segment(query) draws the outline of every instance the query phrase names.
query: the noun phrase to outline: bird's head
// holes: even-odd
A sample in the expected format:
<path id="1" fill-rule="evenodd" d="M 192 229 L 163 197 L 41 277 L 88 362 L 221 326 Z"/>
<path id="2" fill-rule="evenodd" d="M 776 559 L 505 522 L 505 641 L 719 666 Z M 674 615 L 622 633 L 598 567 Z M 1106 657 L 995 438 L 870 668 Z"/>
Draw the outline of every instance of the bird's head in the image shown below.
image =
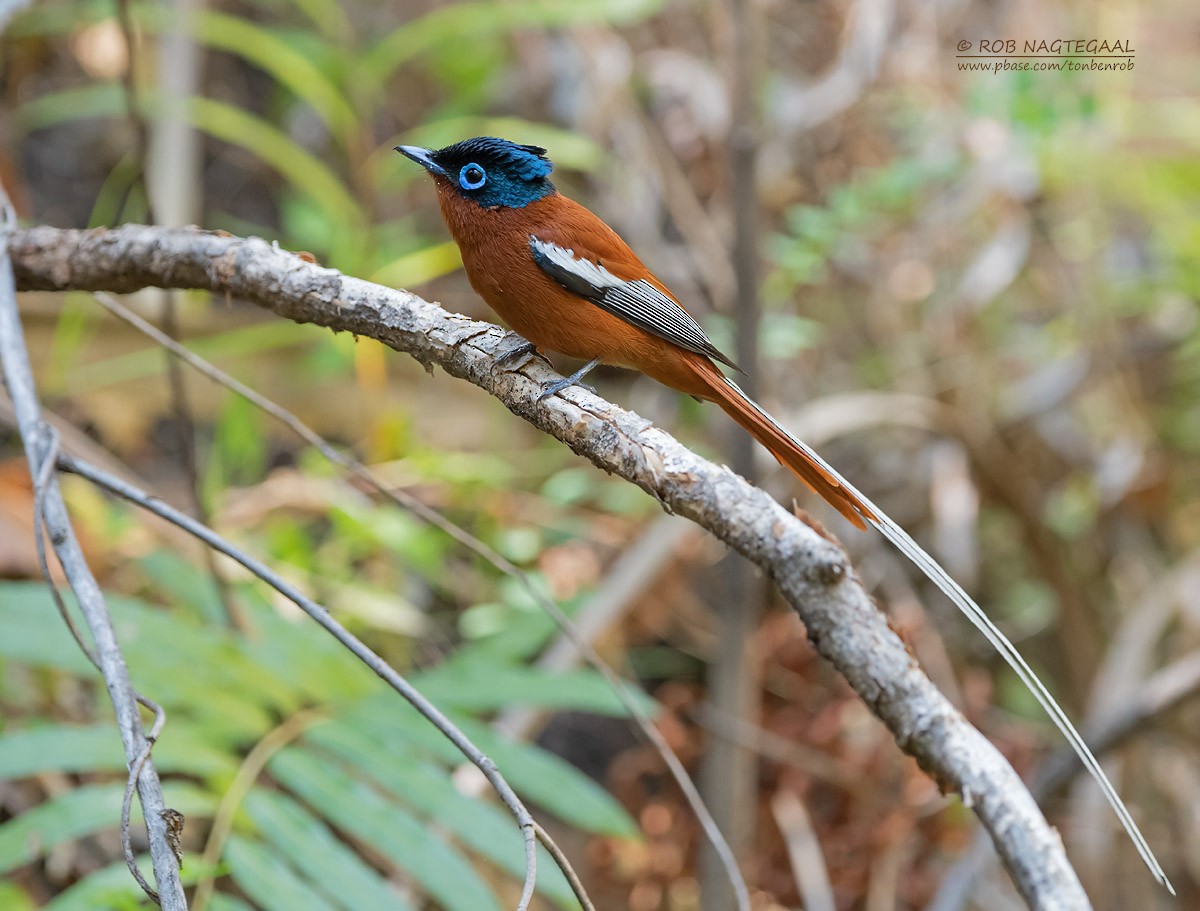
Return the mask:
<path id="1" fill-rule="evenodd" d="M 433 176 L 441 191 L 450 190 L 484 208 L 506 207 L 519 208 L 555 192 L 555 188 L 548 178 L 554 166 L 545 156 L 546 149 L 537 146 L 516 144 L 507 140 L 491 137 L 476 137 L 436 150 L 412 146 L 398 146 L 395 150 L 423 166 Z"/>

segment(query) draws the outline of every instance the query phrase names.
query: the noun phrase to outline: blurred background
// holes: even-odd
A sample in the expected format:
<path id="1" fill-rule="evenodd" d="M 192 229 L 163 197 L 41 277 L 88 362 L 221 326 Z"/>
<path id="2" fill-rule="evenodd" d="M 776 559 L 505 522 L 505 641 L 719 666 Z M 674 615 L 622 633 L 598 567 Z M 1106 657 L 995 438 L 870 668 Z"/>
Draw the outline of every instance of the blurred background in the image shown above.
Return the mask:
<path id="1" fill-rule="evenodd" d="M 755 320 L 734 302 L 758 299 L 756 387 L 761 401 L 927 545 L 1011 636 L 1075 719 L 1100 724 L 1166 680 L 1200 680 L 1200 219 L 1200 9 L 1182 2 L 1002 2 L 578 0 L 436 3 L 43 0 L 12 4 L 0 46 L 0 177 L 25 223 L 80 227 L 155 220 L 264 236 L 340 270 L 492 318 L 467 285 L 426 177 L 390 149 L 490 134 L 548 147 L 558 186 L 612 223 L 727 351 Z M 599 650 L 641 688 L 661 730 L 705 789 L 737 850 L 757 909 L 1012 909 L 1021 903 L 959 799 L 946 799 L 811 647 L 793 613 L 711 539 L 517 420 L 490 396 L 365 340 L 280 321 L 236 300 L 138 294 L 133 303 L 209 357 L 522 566 L 595 635 Z M 523 588 L 394 505 L 381 503 L 236 396 L 193 374 L 170 375 L 165 354 L 82 295 L 28 295 L 21 302 L 43 400 L 73 448 L 195 512 L 330 606 L 475 736 L 566 847 L 600 907 L 671 911 L 731 907 L 678 789 L 595 673 L 581 668 Z M 68 500 L 117 621 L 136 686 L 165 704 L 172 719 L 155 753 L 172 804 L 187 814 L 185 875 L 198 909 L 504 908 L 516 902 L 521 858 L 517 828 L 459 772 L 455 751 L 270 593 L 166 530 L 66 478 Z M 0 907 L 137 908 L 115 832 L 125 769 L 104 689 L 69 640 L 38 578 L 29 476 L 3 401 L 0 408 Z M 1108 767 L 1181 895 L 1177 904 L 1157 889 L 1090 782 L 1059 789 L 1042 801 L 1098 909 L 1188 908 L 1200 905 L 1200 716 L 1185 683 L 1169 711 L 1146 712 Z M 1024 773 L 1034 775 L 1061 739 L 982 639 L 877 536 L 857 533 L 759 454 L 759 483 L 828 523 L 933 679 Z M 1007 38 L 1127 40 L 1136 58 L 1126 71 L 964 71 L 958 43 Z M 597 371 L 590 382 L 711 458 L 732 460 L 734 429 L 719 412 L 623 371 Z M 544 857 L 540 907 L 576 907 Z"/>

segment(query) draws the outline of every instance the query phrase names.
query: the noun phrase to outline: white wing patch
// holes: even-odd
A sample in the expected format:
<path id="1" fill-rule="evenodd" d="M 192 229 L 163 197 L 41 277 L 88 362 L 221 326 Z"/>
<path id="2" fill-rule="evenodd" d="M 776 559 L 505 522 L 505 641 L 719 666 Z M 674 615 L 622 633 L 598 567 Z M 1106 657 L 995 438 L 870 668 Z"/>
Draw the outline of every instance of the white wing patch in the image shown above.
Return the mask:
<path id="1" fill-rule="evenodd" d="M 577 257 L 572 249 L 564 248 L 556 244 L 542 240 L 534 235 L 530 235 L 530 245 L 535 254 L 535 258 L 542 257 L 551 264 L 570 273 L 597 290 L 613 288 L 623 285 L 624 281 L 618 278 L 602 266 L 589 260 Z"/>
<path id="2" fill-rule="evenodd" d="M 620 318 L 682 348 L 716 359 L 738 370 L 737 365 L 714 345 L 697 321 L 673 300 L 644 278 L 630 281 L 618 278 L 601 264 L 576 256 L 574 250 L 529 235 L 530 247 L 535 261 L 541 269 L 566 289 Z"/>

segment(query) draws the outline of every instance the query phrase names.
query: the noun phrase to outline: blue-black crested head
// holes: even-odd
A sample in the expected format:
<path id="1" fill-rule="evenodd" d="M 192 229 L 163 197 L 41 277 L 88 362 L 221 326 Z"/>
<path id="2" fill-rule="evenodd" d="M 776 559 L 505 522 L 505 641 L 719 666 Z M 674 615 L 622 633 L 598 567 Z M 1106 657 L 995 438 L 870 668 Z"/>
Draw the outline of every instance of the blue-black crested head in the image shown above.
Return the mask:
<path id="1" fill-rule="evenodd" d="M 494 137 L 476 137 L 436 150 L 400 145 L 396 150 L 425 167 L 440 184 L 450 185 L 462 196 L 485 208 L 503 207 L 520 208 L 556 191 L 548 177 L 554 166 L 545 154 L 546 150 L 538 146 L 520 144 Z"/>

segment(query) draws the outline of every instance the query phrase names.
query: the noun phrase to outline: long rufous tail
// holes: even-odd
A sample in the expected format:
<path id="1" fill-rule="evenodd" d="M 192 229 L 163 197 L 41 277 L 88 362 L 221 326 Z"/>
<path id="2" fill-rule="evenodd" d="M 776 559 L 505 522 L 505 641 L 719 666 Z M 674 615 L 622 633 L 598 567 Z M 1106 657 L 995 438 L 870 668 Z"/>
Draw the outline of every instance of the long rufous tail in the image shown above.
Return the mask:
<path id="1" fill-rule="evenodd" d="M 874 522 L 877 510 L 850 486 L 818 455 L 792 436 L 733 382 L 714 370 L 715 375 L 711 377 L 713 400 L 736 422 L 753 436 L 784 466 L 858 528 L 866 530 L 864 520 Z"/>
<path id="2" fill-rule="evenodd" d="M 733 382 L 713 368 L 712 373 L 699 367 L 698 372 L 703 372 L 712 397 L 724 411 L 768 449 L 776 459 L 859 528 L 865 528 L 864 521 L 878 530 L 940 589 L 983 634 L 1033 694 L 1099 786 L 1151 873 L 1173 895 L 1174 890 L 1142 834 L 1093 754 L 1068 717 L 1011 642 L 954 579 L 896 523 L 851 484 L 810 447 L 790 434 L 764 410 L 754 402 Z"/>

